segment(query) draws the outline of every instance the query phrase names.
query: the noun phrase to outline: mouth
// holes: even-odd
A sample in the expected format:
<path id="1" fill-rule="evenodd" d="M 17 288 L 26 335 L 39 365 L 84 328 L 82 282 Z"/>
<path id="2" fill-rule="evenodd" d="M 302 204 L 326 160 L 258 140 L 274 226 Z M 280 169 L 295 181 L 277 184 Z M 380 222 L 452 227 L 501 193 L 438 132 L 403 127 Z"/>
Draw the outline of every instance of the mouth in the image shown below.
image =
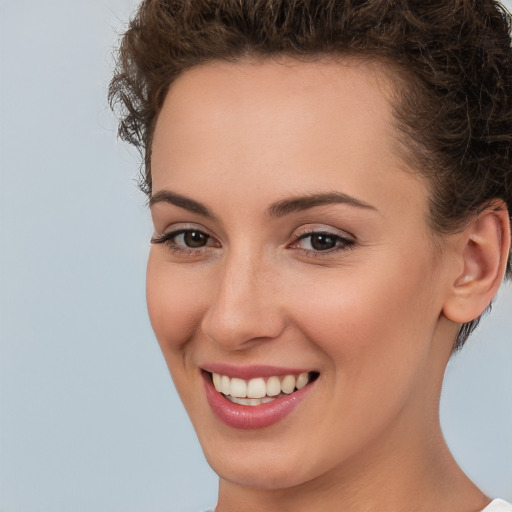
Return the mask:
<path id="1" fill-rule="evenodd" d="M 228 400 L 233 403 L 246 406 L 256 406 L 274 401 L 286 396 L 290 395 L 303 388 L 318 378 L 319 373 L 312 371 L 310 372 L 303 372 L 297 375 L 289 374 L 282 376 L 259 377 L 248 380 L 215 373 L 209 373 L 213 384 L 217 392 L 221 393 Z"/>
<path id="2" fill-rule="evenodd" d="M 289 414 L 303 399 L 308 393 L 313 384 L 320 376 L 319 372 L 313 371 L 296 373 L 289 372 L 271 375 L 267 368 L 265 376 L 256 376 L 244 379 L 241 375 L 233 376 L 202 369 L 202 372 L 207 399 L 214 414 L 228 426 L 239 429 L 256 429 L 269 426 L 279 421 Z"/>

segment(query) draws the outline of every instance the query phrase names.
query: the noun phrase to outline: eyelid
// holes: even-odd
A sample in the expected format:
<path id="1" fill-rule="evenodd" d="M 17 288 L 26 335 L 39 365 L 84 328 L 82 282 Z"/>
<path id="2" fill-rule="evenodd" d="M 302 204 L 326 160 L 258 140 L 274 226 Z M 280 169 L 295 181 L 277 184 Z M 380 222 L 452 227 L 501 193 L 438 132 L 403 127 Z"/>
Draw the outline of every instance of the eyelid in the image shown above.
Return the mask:
<path id="1" fill-rule="evenodd" d="M 183 222 L 179 222 L 168 225 L 166 228 L 159 232 L 154 232 L 153 238 L 163 237 L 182 232 L 191 231 L 198 231 L 203 233 L 213 238 L 218 239 L 209 229 L 204 226 L 200 224 L 191 223 Z"/>
<path id="2" fill-rule="evenodd" d="M 302 226 L 295 231 L 293 235 L 294 241 L 298 240 L 303 237 L 307 235 L 315 234 L 319 234 L 323 233 L 349 240 L 356 241 L 356 237 L 347 231 L 338 229 L 333 227 L 320 224 L 311 224 L 304 226 Z"/>

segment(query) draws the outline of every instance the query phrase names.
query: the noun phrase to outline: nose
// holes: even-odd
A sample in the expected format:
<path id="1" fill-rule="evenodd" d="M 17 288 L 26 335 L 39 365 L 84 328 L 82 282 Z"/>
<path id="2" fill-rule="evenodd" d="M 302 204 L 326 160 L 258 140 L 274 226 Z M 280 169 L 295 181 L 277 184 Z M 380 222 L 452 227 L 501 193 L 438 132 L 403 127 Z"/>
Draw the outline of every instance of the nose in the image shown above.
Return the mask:
<path id="1" fill-rule="evenodd" d="M 258 343 L 274 339 L 279 336 L 284 329 L 285 323 L 283 309 L 279 303 L 276 282 L 277 268 L 269 262 L 265 263 L 263 257 L 255 255 L 241 254 L 231 254 L 222 265 L 217 274 L 210 304 L 203 318 L 201 326 L 204 333 L 216 344 L 226 350 L 244 350 Z"/>

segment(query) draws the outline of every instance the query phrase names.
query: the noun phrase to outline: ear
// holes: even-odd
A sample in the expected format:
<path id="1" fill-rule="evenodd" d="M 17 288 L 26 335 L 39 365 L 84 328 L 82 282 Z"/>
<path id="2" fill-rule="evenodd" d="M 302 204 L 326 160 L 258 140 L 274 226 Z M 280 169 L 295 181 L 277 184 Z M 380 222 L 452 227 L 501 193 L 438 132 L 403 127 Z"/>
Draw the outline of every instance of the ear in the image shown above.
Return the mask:
<path id="1" fill-rule="evenodd" d="M 511 236 L 509 214 L 503 201 L 494 202 L 473 218 L 461 234 L 460 243 L 457 247 L 456 256 L 461 263 L 456 267 L 460 269 L 455 276 L 443 308 L 444 316 L 456 323 L 466 323 L 480 316 L 485 310 L 496 294 L 504 276 L 510 251 Z"/>

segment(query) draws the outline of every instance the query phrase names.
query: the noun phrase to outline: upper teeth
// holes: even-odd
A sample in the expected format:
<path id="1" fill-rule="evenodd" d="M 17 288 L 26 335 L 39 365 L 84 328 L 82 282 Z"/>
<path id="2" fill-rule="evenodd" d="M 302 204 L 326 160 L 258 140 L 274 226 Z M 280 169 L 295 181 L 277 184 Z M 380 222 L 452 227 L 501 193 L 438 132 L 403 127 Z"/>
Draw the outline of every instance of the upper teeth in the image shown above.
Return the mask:
<path id="1" fill-rule="evenodd" d="M 281 393 L 290 394 L 296 389 L 302 389 L 309 381 L 309 373 L 305 372 L 298 375 L 288 375 L 280 377 L 276 376 L 272 376 L 265 380 L 264 378 L 255 378 L 247 381 L 239 378 L 231 378 L 227 376 L 214 373 L 212 374 L 214 386 L 217 391 L 229 396 L 239 398 L 262 398 L 266 396 L 271 397 L 277 396 Z"/>

